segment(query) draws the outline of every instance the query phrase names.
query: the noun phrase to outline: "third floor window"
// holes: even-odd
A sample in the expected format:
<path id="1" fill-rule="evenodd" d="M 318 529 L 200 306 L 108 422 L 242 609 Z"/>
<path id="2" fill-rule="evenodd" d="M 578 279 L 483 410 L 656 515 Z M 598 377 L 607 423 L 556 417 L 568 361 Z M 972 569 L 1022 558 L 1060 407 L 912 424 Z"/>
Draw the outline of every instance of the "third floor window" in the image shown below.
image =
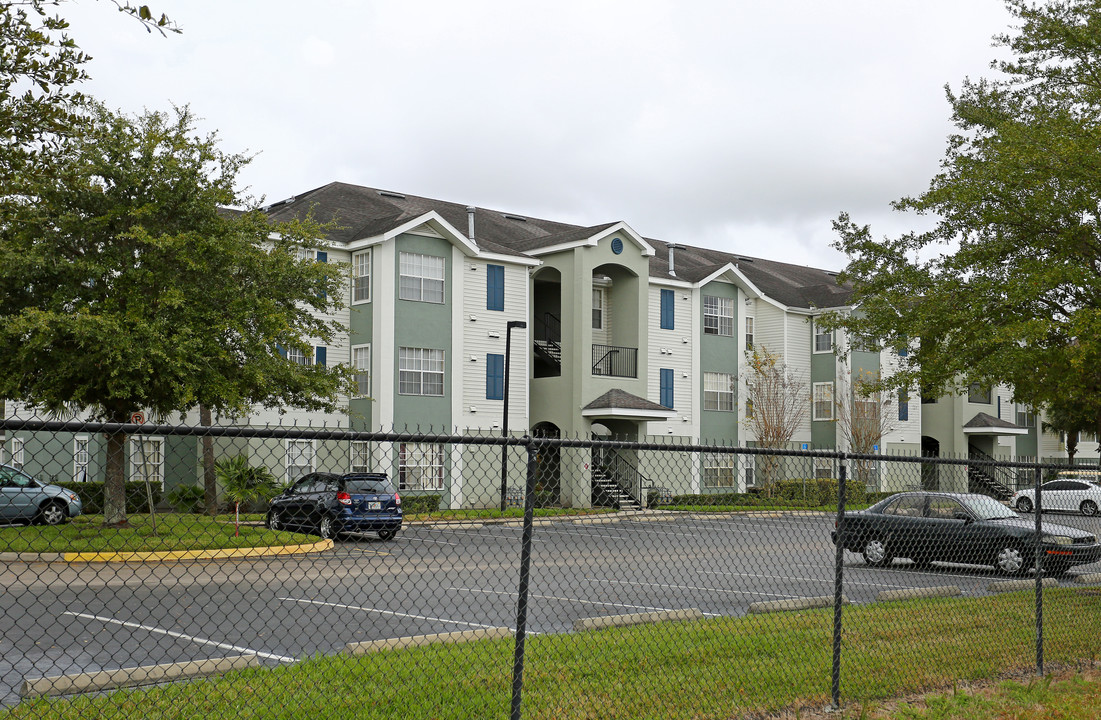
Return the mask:
<path id="1" fill-rule="evenodd" d="M 400 280 L 399 299 L 443 304 L 445 298 L 445 261 L 443 257 L 403 252 L 400 255 Z"/>

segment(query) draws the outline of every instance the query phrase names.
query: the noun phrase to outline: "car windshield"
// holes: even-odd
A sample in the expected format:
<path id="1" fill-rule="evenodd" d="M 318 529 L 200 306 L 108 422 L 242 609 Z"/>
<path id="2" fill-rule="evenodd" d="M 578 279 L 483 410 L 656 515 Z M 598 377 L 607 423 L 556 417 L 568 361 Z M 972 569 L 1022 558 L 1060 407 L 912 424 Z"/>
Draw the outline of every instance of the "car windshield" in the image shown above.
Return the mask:
<path id="1" fill-rule="evenodd" d="M 348 493 L 355 494 L 380 493 L 393 493 L 393 489 L 388 480 L 373 478 L 352 478 L 347 480 L 345 488 Z"/>
<path id="2" fill-rule="evenodd" d="M 989 520 L 1020 517 L 1017 514 L 995 499 L 986 496 L 974 495 L 961 499 L 965 506 L 980 520 Z"/>

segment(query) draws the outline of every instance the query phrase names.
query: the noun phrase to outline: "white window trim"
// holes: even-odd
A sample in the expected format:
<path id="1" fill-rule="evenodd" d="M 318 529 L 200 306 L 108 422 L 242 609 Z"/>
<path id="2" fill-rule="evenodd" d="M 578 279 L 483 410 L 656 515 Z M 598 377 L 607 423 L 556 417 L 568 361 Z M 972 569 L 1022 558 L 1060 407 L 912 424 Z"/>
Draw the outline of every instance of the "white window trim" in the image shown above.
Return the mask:
<path id="1" fill-rule="evenodd" d="M 297 481 L 301 477 L 314 471 L 316 459 L 316 449 L 314 440 L 288 439 L 285 442 L 285 458 L 284 462 L 285 472 L 285 476 L 288 483 Z M 292 447 L 308 448 L 308 457 L 294 458 L 308 460 L 308 465 L 302 464 L 291 464 L 292 454 Z M 298 471 L 292 477 L 292 468 L 307 468 L 304 472 Z"/>
<path id="2" fill-rule="evenodd" d="M 398 293 L 399 299 L 408 301 L 441 304 L 446 303 L 446 258 L 422 253 L 399 252 L 399 272 Z M 425 287 L 425 281 L 440 282 L 440 300 L 426 298 Z M 410 287 L 408 295 L 405 282 L 406 279 L 418 280 L 415 296 Z M 438 277 L 434 273 L 435 267 L 429 269 L 428 265 L 434 265 L 439 262 Z M 407 264 L 417 266 L 409 268 Z M 429 259 L 433 262 L 424 262 Z"/>
<path id="3" fill-rule="evenodd" d="M 754 343 L 754 317 L 745 317 L 745 350 L 752 351 Z"/>
<path id="4" fill-rule="evenodd" d="M 814 383 L 812 387 L 812 420 L 817 421 L 830 421 L 834 419 L 834 382 L 822 382 L 820 383 Z M 819 414 L 819 404 L 825 404 L 828 408 L 828 415 Z M 824 399 L 819 399 L 819 390 L 828 391 L 828 402 Z"/>
<path id="5" fill-rule="evenodd" d="M 434 443 L 399 443 L 398 476 L 399 490 L 444 490 L 444 479 L 445 461 L 443 445 Z M 409 484 L 410 470 L 417 470 L 418 485 L 414 487 Z M 430 484 L 423 483 L 426 478 L 430 480 Z M 411 465 L 410 460 L 416 463 Z"/>
<path id="6" fill-rule="evenodd" d="M 314 353 L 312 348 L 309 354 L 303 353 L 298 347 L 287 347 L 287 359 L 300 365 L 307 366 L 312 366 L 315 362 Z"/>
<path id="7" fill-rule="evenodd" d="M 833 331 L 820 331 L 817 321 L 813 322 L 812 347 L 812 353 L 818 354 L 832 353 L 834 349 L 835 339 Z M 825 349 L 819 349 L 818 337 L 829 337 L 829 347 Z"/>
<path id="8" fill-rule="evenodd" d="M 399 347 L 398 370 L 398 394 L 410 396 L 444 397 L 446 393 L 446 358 L 445 351 L 441 349 L 425 348 Z M 402 375 L 416 375 L 419 392 L 407 392 L 402 390 Z M 425 393 L 425 375 L 439 375 L 439 392 Z M 439 369 L 425 367 L 426 363 L 438 363 Z M 415 367 L 404 367 L 403 362 L 415 361 Z M 415 355 L 402 357 L 403 351 L 415 351 Z M 427 353 L 438 353 L 438 359 L 425 357 Z"/>
<path id="9" fill-rule="evenodd" d="M 736 490 L 738 483 L 738 469 L 736 461 L 736 456 L 732 454 L 704 452 L 701 455 L 701 481 L 704 487 L 713 488 L 730 488 Z M 725 475 L 728 482 L 722 483 L 716 483 L 711 479 L 717 474 Z M 709 473 L 709 471 L 719 471 Z"/>
<path id="10" fill-rule="evenodd" d="M 604 330 L 604 323 L 605 293 L 603 288 L 594 287 L 592 291 L 592 330 Z"/>
<path id="11" fill-rule="evenodd" d="M 89 436 L 75 436 L 73 442 L 73 478 L 75 482 L 84 482 L 88 481 L 88 469 L 90 466 L 91 452 Z"/>
<path id="12" fill-rule="evenodd" d="M 349 467 L 351 472 L 371 472 L 374 465 L 374 459 L 372 443 L 369 441 L 351 441 L 349 451 Z"/>
<path id="13" fill-rule="evenodd" d="M 149 479 L 154 484 L 159 484 L 162 490 L 164 488 L 165 450 L 165 439 L 161 437 L 156 437 L 134 435 L 130 437 L 129 460 L 129 479 L 133 482 L 146 482 L 146 471 L 151 471 Z M 150 455 L 151 449 L 154 454 Z"/>
<path id="14" fill-rule="evenodd" d="M 9 466 L 22 470 L 25 464 L 25 442 L 24 438 L 18 437 L 12 437 L 10 441 L 11 447 Z"/>
<path id="15" fill-rule="evenodd" d="M 356 380 L 356 391 L 353 397 L 360 398 L 367 397 L 371 397 L 372 388 L 371 363 L 371 344 L 361 344 L 359 345 L 353 345 L 350 349 L 350 364 Z M 359 376 L 366 374 L 366 393 L 362 389 L 363 384 L 359 380 Z M 361 367 L 358 361 L 365 358 L 365 367 Z"/>
<path id="16" fill-rule="evenodd" d="M 734 375 L 730 373 L 714 372 L 705 372 L 703 380 L 703 411 L 734 412 L 736 408 L 736 403 L 734 387 L 736 380 Z M 727 389 L 718 389 L 710 385 L 726 385 Z M 709 403 L 709 397 L 713 399 L 713 403 Z M 729 395 L 728 402 L 723 400 Z"/>
<path id="17" fill-rule="evenodd" d="M 733 337 L 735 330 L 734 303 L 733 299 L 719 296 L 702 295 L 702 311 L 704 335 L 715 335 L 721 337 Z M 708 318 L 715 318 L 715 332 L 708 332 Z M 710 299 L 718 302 L 714 312 L 709 312 L 708 303 Z M 728 326 L 724 329 L 724 320 Z M 729 332 L 723 332 L 726 328 Z"/>
<path id="18" fill-rule="evenodd" d="M 352 305 L 362 304 L 371 302 L 371 281 L 372 263 L 371 250 L 367 249 L 352 254 L 351 273 L 351 280 L 352 284 L 350 296 Z M 357 297 L 357 281 L 362 278 L 366 278 L 366 297 Z"/>

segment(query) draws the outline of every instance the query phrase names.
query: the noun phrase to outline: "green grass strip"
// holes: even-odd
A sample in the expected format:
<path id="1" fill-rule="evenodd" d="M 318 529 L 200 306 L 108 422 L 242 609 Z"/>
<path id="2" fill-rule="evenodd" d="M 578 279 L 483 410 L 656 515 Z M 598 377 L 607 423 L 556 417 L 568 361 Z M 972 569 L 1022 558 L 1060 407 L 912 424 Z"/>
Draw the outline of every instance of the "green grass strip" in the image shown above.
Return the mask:
<path id="1" fill-rule="evenodd" d="M 529 636 L 523 717 L 534 719 L 654 718 L 664 720 L 721 719 L 791 707 L 824 707 L 830 700 L 832 613 L 831 609 L 612 629 L 579 634 Z M 361 657 L 312 657 L 292 666 L 244 670 L 215 679 L 73 699 L 40 699 L 20 704 L 0 717 L 15 720 L 51 718 L 203 718 L 210 720 L 260 718 L 462 718 L 507 717 L 510 696 L 513 641 L 499 640 L 383 652 Z M 973 599 L 952 598 L 846 607 L 842 696 L 849 706 L 1029 670 L 1034 658 L 1033 596 L 1028 592 Z M 1053 665 L 1097 657 L 1101 644 L 1096 618 L 1101 617 L 1101 595 L 1081 588 L 1045 590 L 1047 662 Z"/>

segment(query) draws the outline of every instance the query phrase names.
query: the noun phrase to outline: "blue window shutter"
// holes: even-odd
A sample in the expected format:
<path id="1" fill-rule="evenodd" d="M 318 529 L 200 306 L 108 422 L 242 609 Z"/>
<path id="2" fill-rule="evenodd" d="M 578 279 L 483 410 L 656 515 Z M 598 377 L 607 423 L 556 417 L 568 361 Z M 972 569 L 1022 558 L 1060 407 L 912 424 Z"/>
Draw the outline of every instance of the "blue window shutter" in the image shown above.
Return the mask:
<path id="1" fill-rule="evenodd" d="M 662 289 L 660 292 L 660 328 L 674 330 L 674 290 Z"/>
<path id="2" fill-rule="evenodd" d="M 673 398 L 673 369 L 663 369 L 660 369 L 660 404 L 668 408 L 673 408 L 674 403 Z"/>
<path id="3" fill-rule="evenodd" d="M 905 390 L 899 390 L 898 397 L 898 420 L 903 421 L 908 420 L 908 403 L 909 399 L 908 394 Z"/>
<path id="4" fill-rule="evenodd" d="M 327 359 L 327 347 L 320 346 L 315 348 L 315 363 L 318 365 L 325 366 Z"/>
<path id="5" fill-rule="evenodd" d="M 487 310 L 504 311 L 504 267 L 497 265 L 487 265 Z"/>
<path id="6" fill-rule="evenodd" d="M 316 254 L 316 258 L 317 262 L 323 263 L 327 263 L 327 251 L 318 251 Z"/>
<path id="7" fill-rule="evenodd" d="M 486 354 L 486 399 L 497 400 L 503 399 L 504 383 L 504 354 Z"/>
<path id="8" fill-rule="evenodd" d="M 277 351 L 282 358 L 287 359 L 287 352 L 286 348 L 281 345 L 277 343 L 276 346 Z"/>

